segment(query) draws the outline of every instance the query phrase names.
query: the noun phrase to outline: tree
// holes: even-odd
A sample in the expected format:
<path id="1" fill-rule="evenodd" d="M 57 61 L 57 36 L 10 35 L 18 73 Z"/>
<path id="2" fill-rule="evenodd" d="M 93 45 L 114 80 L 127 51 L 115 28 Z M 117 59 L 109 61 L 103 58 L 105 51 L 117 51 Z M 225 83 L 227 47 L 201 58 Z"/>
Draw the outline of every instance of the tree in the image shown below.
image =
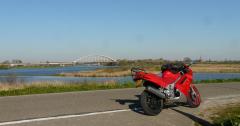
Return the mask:
<path id="1" fill-rule="evenodd" d="M 7 60 L 3 62 L 1 63 L 3 64 L 10 64 L 10 62 L 11 61 Z"/>
<path id="2" fill-rule="evenodd" d="M 183 60 L 183 62 L 187 62 L 188 63 L 192 62 L 191 58 L 187 57 L 184 57 Z"/>
<path id="3" fill-rule="evenodd" d="M 19 64 L 24 63 L 22 61 L 18 59 L 16 59 L 12 60 L 12 63 L 15 64 Z"/>

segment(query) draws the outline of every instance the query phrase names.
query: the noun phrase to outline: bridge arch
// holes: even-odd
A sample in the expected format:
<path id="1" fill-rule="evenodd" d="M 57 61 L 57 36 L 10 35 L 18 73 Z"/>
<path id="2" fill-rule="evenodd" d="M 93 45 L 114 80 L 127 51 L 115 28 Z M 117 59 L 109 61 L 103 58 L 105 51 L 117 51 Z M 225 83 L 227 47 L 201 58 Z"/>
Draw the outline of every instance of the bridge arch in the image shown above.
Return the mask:
<path id="1" fill-rule="evenodd" d="M 93 64 L 97 63 L 95 64 L 104 63 L 115 63 L 118 61 L 116 60 L 115 59 L 108 56 L 102 55 L 87 55 L 89 56 L 84 56 L 77 59 L 73 61 L 73 63 L 86 64 Z"/>

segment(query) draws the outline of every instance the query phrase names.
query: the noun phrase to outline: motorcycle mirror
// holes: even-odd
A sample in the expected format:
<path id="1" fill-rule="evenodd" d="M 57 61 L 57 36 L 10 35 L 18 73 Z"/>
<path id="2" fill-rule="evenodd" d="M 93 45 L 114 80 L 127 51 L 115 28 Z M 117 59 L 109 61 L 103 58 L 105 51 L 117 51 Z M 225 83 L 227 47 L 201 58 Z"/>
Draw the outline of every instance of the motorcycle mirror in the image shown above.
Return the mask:
<path id="1" fill-rule="evenodd" d="M 189 63 L 188 64 L 187 66 L 189 67 L 193 65 L 193 61 Z"/>

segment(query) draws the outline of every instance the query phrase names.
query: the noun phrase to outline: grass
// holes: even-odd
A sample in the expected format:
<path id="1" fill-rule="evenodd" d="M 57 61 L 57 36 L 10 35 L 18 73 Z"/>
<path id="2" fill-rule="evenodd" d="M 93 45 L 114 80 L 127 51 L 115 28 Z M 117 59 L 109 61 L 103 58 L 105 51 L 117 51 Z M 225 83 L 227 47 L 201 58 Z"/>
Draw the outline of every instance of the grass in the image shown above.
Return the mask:
<path id="1" fill-rule="evenodd" d="M 107 68 L 99 69 L 92 71 L 75 72 L 71 73 L 61 73 L 57 76 L 66 76 L 81 77 L 117 77 L 130 76 L 131 74 L 130 68 L 124 67 L 118 67 L 116 68 Z"/>
<path id="2" fill-rule="evenodd" d="M 116 82 L 113 80 L 114 81 L 109 81 L 101 83 L 92 82 L 88 82 L 74 83 L 75 82 L 69 83 L 57 81 L 45 82 L 34 82 L 31 84 L 15 83 L 17 82 L 11 83 L 4 83 L 0 84 L 0 97 L 3 96 L 14 96 L 23 95 L 38 94 L 55 93 L 68 92 L 79 91 L 98 90 L 114 89 L 129 88 L 135 88 L 136 86 L 137 85 L 133 82 L 126 82 L 120 83 Z M 208 83 L 216 83 L 235 82 L 240 82 L 240 78 L 236 79 L 231 79 L 219 80 L 221 79 L 213 80 L 207 80 L 197 81 L 193 82 L 196 84 L 201 83 L 207 84 Z"/>
<path id="3" fill-rule="evenodd" d="M 17 84 L 13 85 L 5 84 L 0 84 L 0 96 L 16 96 L 20 95 L 39 94 L 53 93 L 70 92 L 79 91 L 98 90 L 112 89 L 127 88 L 131 88 L 135 87 L 135 84 L 132 82 L 127 82 L 120 84 L 121 83 L 118 84 L 114 82 L 109 82 L 101 84 L 93 83 L 87 83 L 87 82 L 79 84 L 80 83 L 73 83 L 55 82 L 41 82 L 37 83 L 34 83 L 29 85 L 23 84 Z"/>
<path id="4" fill-rule="evenodd" d="M 238 105 L 229 106 L 226 108 L 224 108 L 214 113 L 211 118 L 213 121 L 213 126 L 239 126 L 240 124 L 240 104 L 236 104 Z"/>
<path id="5" fill-rule="evenodd" d="M 193 64 L 191 68 L 192 68 L 194 72 L 198 72 L 213 73 L 240 73 L 240 64 Z"/>
<path id="6" fill-rule="evenodd" d="M 9 68 L 9 66 L 5 65 L 0 65 L 0 70 L 10 69 Z"/>

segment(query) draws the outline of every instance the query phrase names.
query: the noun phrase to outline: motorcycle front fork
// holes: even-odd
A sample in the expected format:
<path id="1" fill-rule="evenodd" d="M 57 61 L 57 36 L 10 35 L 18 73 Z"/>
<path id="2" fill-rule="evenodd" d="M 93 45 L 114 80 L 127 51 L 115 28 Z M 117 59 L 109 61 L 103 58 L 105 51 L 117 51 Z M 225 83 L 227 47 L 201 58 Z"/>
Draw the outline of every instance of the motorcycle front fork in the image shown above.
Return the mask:
<path id="1" fill-rule="evenodd" d="M 195 91 L 192 86 L 191 84 L 190 89 L 190 94 L 194 101 L 194 99 L 195 99 L 197 95 Z"/>

